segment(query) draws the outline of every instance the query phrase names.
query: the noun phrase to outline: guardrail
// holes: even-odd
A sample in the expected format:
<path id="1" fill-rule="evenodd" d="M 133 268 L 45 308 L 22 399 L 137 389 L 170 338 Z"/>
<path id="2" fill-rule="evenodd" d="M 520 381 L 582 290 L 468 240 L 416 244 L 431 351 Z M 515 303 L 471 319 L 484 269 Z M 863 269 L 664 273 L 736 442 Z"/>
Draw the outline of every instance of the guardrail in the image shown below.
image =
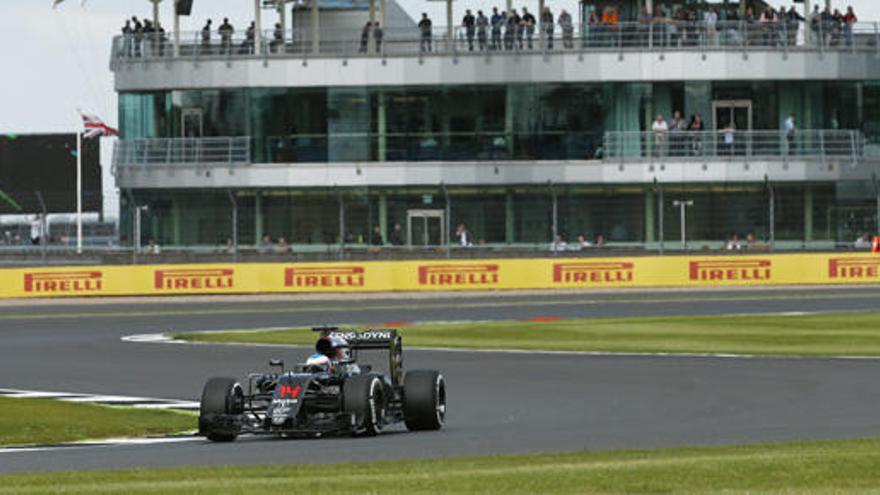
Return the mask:
<path id="1" fill-rule="evenodd" d="M 864 156 L 865 138 L 861 132 L 853 130 L 799 130 L 790 135 L 782 131 L 743 131 L 721 130 L 708 131 L 609 132 L 605 133 L 603 160 L 608 161 L 704 161 L 711 159 L 744 161 L 764 159 L 771 160 L 797 160 L 822 161 L 826 159 L 844 159 L 856 164 Z"/>
<path id="2" fill-rule="evenodd" d="M 210 138 L 171 138 L 118 140 L 115 145 L 113 162 L 115 166 L 172 166 L 182 164 L 209 165 L 224 165 L 228 166 L 245 165 L 251 162 L 250 137 L 212 137 Z"/>
<path id="3" fill-rule="evenodd" d="M 563 51 L 667 51 L 684 50 L 697 51 L 720 50 L 746 51 L 750 50 L 870 51 L 880 54 L 880 22 L 847 23 L 821 22 L 811 25 L 801 22 L 720 21 L 716 23 L 661 20 L 638 22 L 540 25 L 530 29 L 522 26 L 488 26 L 484 29 L 456 27 L 450 31 L 444 27 L 436 27 L 428 33 L 421 32 L 417 27 L 384 29 L 380 32 L 323 31 L 315 38 L 301 31 L 264 31 L 258 44 L 254 34 L 240 31 L 223 39 L 214 32 L 207 37 L 201 32 L 182 32 L 177 46 L 170 35 L 154 33 L 123 35 L 113 38 L 112 61 L 165 59 L 307 57 L 343 57 L 452 56 L 471 54 L 491 54 Z"/>

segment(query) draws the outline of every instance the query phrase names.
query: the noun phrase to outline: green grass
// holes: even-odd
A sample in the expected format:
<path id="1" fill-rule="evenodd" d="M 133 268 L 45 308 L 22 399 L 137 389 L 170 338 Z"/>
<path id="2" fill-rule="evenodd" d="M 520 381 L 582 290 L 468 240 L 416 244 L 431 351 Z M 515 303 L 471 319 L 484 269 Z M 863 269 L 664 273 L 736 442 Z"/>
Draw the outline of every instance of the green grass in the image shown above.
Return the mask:
<path id="1" fill-rule="evenodd" d="M 690 448 L 639 451 L 593 452 L 355 463 L 332 466 L 289 465 L 244 467 L 188 468 L 28 474 L 0 476 L 0 493 L 206 493 L 380 493 L 385 494 L 442 493 L 532 494 L 599 493 L 861 493 L 880 492 L 880 439 L 871 439 L 728 447 Z M 303 449 L 302 442 L 290 441 L 290 449 Z"/>
<path id="2" fill-rule="evenodd" d="M 0 398 L 0 447 L 42 445 L 82 440 L 145 436 L 178 433 L 197 429 L 196 418 L 193 414 L 170 411 L 162 411 L 66 402 L 46 399 L 28 399 Z"/>
<path id="3" fill-rule="evenodd" d="M 836 356 L 863 355 L 880 356 L 880 313 L 841 313 L 791 316 L 739 316 L 576 319 L 545 322 L 509 321 L 466 323 L 417 324 L 401 328 L 405 346 L 431 347 L 620 352 L 717 353 L 769 355 Z M 176 334 L 177 338 L 200 342 L 283 344 L 313 344 L 316 335 L 307 329 L 217 332 Z"/>

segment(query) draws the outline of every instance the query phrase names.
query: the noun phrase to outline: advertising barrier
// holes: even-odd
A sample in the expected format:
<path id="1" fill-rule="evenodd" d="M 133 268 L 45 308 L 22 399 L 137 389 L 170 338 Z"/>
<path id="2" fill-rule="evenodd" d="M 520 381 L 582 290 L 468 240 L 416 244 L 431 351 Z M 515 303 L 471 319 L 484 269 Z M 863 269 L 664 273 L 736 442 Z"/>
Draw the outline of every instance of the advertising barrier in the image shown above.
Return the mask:
<path id="1" fill-rule="evenodd" d="M 768 254 L 764 255 L 601 258 L 500 259 L 457 261 L 395 261 L 308 263 L 245 263 L 182 265 L 151 265 L 0 269 L 0 298 L 20 298 L 86 296 L 350 292 L 427 291 L 629 287 L 700 287 L 811 284 L 851 284 L 880 283 L 880 255 L 869 254 Z"/>

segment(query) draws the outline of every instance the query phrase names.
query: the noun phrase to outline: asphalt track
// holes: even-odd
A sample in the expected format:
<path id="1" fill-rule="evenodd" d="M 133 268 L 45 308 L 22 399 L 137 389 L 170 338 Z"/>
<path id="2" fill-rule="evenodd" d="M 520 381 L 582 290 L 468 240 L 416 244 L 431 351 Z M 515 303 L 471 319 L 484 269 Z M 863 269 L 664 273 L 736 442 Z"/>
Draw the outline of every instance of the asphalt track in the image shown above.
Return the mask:
<path id="1" fill-rule="evenodd" d="M 408 368 L 441 368 L 449 383 L 449 416 L 445 431 L 425 433 L 394 432 L 375 438 L 300 440 L 248 438 L 232 444 L 213 444 L 201 440 L 172 444 L 71 448 L 36 452 L 0 453 L 0 473 L 105 468 L 284 463 L 319 463 L 358 460 L 743 443 L 769 441 L 880 436 L 880 360 L 791 359 L 779 358 L 739 359 L 722 358 L 483 353 L 408 350 L 404 355 Z M 301 360 L 308 350 L 259 347 L 133 343 L 119 340 L 125 335 L 171 331 L 233 329 L 332 323 L 379 324 L 390 321 L 419 321 L 675 315 L 699 315 L 878 310 L 879 288 L 687 292 L 675 291 L 477 296 L 465 295 L 434 299 L 306 300 L 176 302 L 45 304 L 0 307 L 0 387 L 9 388 L 197 400 L 204 380 L 213 375 L 244 376 L 248 371 L 264 369 L 270 357 L 281 357 L 290 362 Z"/>

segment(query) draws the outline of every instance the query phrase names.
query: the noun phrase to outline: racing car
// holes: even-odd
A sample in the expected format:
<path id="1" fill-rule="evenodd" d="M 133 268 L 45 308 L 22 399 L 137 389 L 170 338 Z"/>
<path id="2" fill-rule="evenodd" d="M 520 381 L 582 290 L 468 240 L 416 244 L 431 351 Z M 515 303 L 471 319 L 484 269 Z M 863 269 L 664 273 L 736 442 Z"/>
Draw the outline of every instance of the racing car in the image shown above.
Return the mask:
<path id="1" fill-rule="evenodd" d="M 289 437 L 318 437 L 328 435 L 374 435 L 391 426 L 403 422 L 410 431 L 442 429 L 446 413 L 446 384 L 443 376 L 438 370 L 416 370 L 403 372 L 402 337 L 393 329 L 346 330 L 335 327 L 320 327 L 312 329 L 319 334 L 313 355 L 304 363 L 296 365 L 291 371 L 286 370 L 283 361 L 274 359 L 268 364 L 277 371 L 266 373 L 249 373 L 247 391 L 235 378 L 217 377 L 207 380 L 200 398 L 199 433 L 214 442 L 233 442 L 241 433 L 268 434 Z M 357 357 L 360 350 L 386 350 L 388 354 L 388 374 L 374 371 L 372 366 L 358 363 Z"/>

